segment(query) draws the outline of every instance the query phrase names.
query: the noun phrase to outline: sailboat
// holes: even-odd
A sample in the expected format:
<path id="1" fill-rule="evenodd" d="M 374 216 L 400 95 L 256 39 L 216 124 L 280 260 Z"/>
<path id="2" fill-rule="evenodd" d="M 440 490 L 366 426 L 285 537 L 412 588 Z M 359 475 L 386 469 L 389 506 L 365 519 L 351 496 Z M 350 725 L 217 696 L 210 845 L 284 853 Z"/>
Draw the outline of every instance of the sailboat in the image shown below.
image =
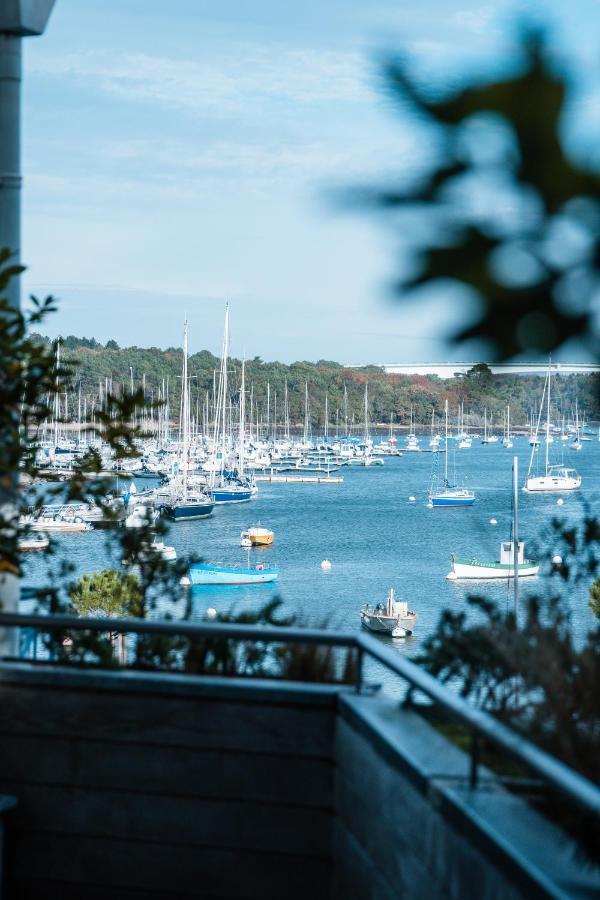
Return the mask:
<path id="1" fill-rule="evenodd" d="M 475 499 L 475 495 L 473 491 L 457 487 L 450 484 L 448 478 L 448 403 L 446 399 L 445 406 L 445 445 L 444 464 L 445 468 L 444 477 L 444 488 L 441 490 L 434 490 L 433 483 L 429 493 L 429 507 L 455 507 L 472 506 Z"/>
<path id="2" fill-rule="evenodd" d="M 411 403 L 410 416 L 410 431 L 407 437 L 405 450 L 415 452 L 420 451 L 419 441 L 415 432 L 415 425 L 413 413 L 413 408 Z"/>
<path id="3" fill-rule="evenodd" d="M 513 444 L 510 433 L 510 405 L 507 405 L 506 413 L 505 434 L 503 438 L 502 443 L 503 447 L 509 449 L 513 447 Z"/>
<path id="4" fill-rule="evenodd" d="M 481 441 L 482 445 L 486 445 L 490 442 L 488 441 L 487 422 L 487 408 L 484 408 L 484 435 Z"/>
<path id="5" fill-rule="evenodd" d="M 532 471 L 535 454 L 536 445 L 533 444 L 526 481 L 523 490 L 530 493 L 545 493 L 577 490 L 581 486 L 582 478 L 574 468 L 569 468 L 563 465 L 550 465 L 549 456 L 551 409 L 551 362 L 550 359 L 536 427 L 535 440 L 539 442 L 538 435 L 539 428 L 545 396 L 547 405 L 546 416 L 545 463 L 544 475 L 532 476 Z"/>
<path id="6" fill-rule="evenodd" d="M 513 499 L 512 522 L 512 540 L 504 541 L 500 544 L 500 558 L 496 561 L 481 560 L 476 557 L 459 557 L 451 553 L 451 571 L 446 576 L 448 580 L 467 579 L 478 580 L 515 578 L 515 573 L 518 578 L 539 575 L 539 562 L 526 559 L 524 555 L 524 542 L 518 540 L 518 460 L 515 456 L 513 463 Z"/>
<path id="7" fill-rule="evenodd" d="M 573 441 L 568 444 L 570 450 L 580 451 L 582 449 L 581 436 L 579 423 L 578 408 L 578 403 L 576 397 L 575 406 L 575 416 L 576 420 L 575 427 L 575 436 Z"/>
<path id="8" fill-rule="evenodd" d="M 212 514 L 214 505 L 210 496 L 199 489 L 191 488 L 188 482 L 188 476 L 190 441 L 190 413 L 188 367 L 188 324 L 187 319 L 184 324 L 184 333 L 182 379 L 181 425 L 181 445 L 178 463 L 178 469 L 171 500 L 165 507 L 166 516 L 176 521 L 206 518 Z"/>
<path id="9" fill-rule="evenodd" d="M 213 445 L 215 454 L 220 441 L 220 450 L 218 454 L 219 467 L 213 467 L 211 472 L 210 493 L 214 503 L 219 504 L 248 502 L 256 491 L 254 485 L 243 477 L 244 453 L 243 447 L 244 435 L 240 433 L 240 439 L 242 446 L 239 458 L 241 470 L 236 473 L 230 473 L 225 469 L 227 454 L 227 423 L 228 373 L 227 368 L 229 344 L 229 305 L 227 302 L 225 310 L 225 319 L 221 366 L 213 438 Z M 243 420 L 245 414 L 245 385 L 240 394 L 240 411 L 241 433 L 245 428 Z"/>
<path id="10" fill-rule="evenodd" d="M 432 450 L 436 451 L 439 449 L 439 445 L 441 441 L 441 436 L 435 432 L 435 407 L 432 406 L 431 433 L 429 444 Z"/>

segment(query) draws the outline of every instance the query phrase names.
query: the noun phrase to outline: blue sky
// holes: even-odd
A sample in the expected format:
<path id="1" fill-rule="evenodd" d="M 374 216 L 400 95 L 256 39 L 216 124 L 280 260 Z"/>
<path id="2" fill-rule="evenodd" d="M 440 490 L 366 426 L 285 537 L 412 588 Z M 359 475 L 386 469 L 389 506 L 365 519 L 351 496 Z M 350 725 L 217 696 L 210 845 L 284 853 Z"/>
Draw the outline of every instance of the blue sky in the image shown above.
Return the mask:
<path id="1" fill-rule="evenodd" d="M 182 0 L 58 0 L 45 36 L 25 41 L 23 158 L 24 188 L 23 257 L 28 266 L 24 291 L 61 297 L 61 310 L 48 328 L 49 334 L 72 333 L 140 345 L 180 345 L 184 313 L 190 318 L 191 349 L 219 350 L 224 300 L 231 300 L 233 352 L 284 360 L 325 358 L 358 363 L 450 359 L 443 337 L 457 313 L 448 296 L 439 295 L 411 310 L 390 303 L 388 291 L 397 253 L 397 237 L 367 215 L 343 214 L 328 199 L 332 187 L 378 182 L 411 170 L 427 151 L 427 135 L 386 97 L 376 63 L 382 52 L 403 48 L 421 77 L 444 86 L 473 71 L 502 70 L 517 18 L 545 10 L 553 22 L 556 50 L 574 56 L 583 75 L 572 119 L 575 134 L 599 130 L 600 3 L 596 0 L 530 2 L 423 0 L 419 3 L 355 0 L 230 0 L 224 3 Z"/>

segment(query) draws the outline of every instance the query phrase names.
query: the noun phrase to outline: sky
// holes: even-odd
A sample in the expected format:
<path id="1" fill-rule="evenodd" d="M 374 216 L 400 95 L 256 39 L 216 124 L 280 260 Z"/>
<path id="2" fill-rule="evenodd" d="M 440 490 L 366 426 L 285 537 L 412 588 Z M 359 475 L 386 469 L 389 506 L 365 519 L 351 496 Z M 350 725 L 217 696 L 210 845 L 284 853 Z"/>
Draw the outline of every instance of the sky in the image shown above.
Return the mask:
<path id="1" fill-rule="evenodd" d="M 386 54 L 402 51 L 421 79 L 446 88 L 473 73 L 503 72 L 518 20 L 543 17 L 550 22 L 556 51 L 574 58 L 581 77 L 572 114 L 574 134 L 587 134 L 600 126 L 600 0 L 494 0 L 420 0 L 419 4 L 386 0 L 226 0 L 57 0 L 45 35 L 24 41 L 23 168 L 24 180 L 22 256 L 28 267 L 23 292 L 60 297 L 60 310 L 45 329 L 52 336 L 69 333 L 136 346 L 181 346 L 184 316 L 190 320 L 190 350 L 220 350 L 224 303 L 230 301 L 233 353 L 285 361 L 331 359 L 350 364 L 435 361 L 466 357 L 448 347 L 444 336 L 456 325 L 457 303 L 440 291 L 411 308 L 393 303 L 389 297 L 402 237 L 368 213 L 341 209 L 336 192 L 348 187 L 379 184 L 411 174 L 428 152 L 428 135 L 385 91 L 379 63 Z"/>

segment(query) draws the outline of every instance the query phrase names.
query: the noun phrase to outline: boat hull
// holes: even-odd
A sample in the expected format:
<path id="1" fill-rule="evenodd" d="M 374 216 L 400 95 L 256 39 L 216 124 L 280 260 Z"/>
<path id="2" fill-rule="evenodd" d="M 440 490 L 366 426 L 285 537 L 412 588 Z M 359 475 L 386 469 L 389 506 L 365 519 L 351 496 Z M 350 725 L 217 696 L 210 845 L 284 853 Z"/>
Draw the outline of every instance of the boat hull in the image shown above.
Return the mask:
<path id="1" fill-rule="evenodd" d="M 274 568 L 252 569 L 242 569 L 231 567 L 221 567 L 197 564 L 190 567 L 189 575 L 192 586 L 207 585 L 242 585 L 271 583 L 278 580 L 278 570 Z"/>
<path id="2" fill-rule="evenodd" d="M 514 577 L 514 565 L 481 561 L 455 558 L 452 563 L 452 569 L 447 578 L 454 579 L 486 580 L 493 579 L 505 579 Z M 518 564 L 518 577 L 530 577 L 539 575 L 539 564 L 534 561 L 529 560 Z"/>
<path id="3" fill-rule="evenodd" d="M 376 614 L 372 612 L 367 612 L 363 610 L 361 613 L 361 624 L 369 630 L 376 633 L 387 634 L 393 637 L 404 637 L 413 633 L 416 615 L 409 615 L 405 617 L 397 616 L 389 616 L 385 614 Z"/>
<path id="4" fill-rule="evenodd" d="M 165 508 L 166 515 L 174 521 L 194 520 L 208 517 L 212 514 L 214 507 L 213 502 L 206 502 L 204 503 L 182 503 L 174 504 Z"/>
<path id="5" fill-rule="evenodd" d="M 247 502 L 251 500 L 252 496 L 252 492 L 251 488 L 238 490 L 227 488 L 216 488 L 211 490 L 211 494 L 214 504 L 237 503 Z"/>
<path id="6" fill-rule="evenodd" d="M 433 507 L 471 507 L 474 503 L 475 497 L 471 495 L 458 496 L 446 495 L 434 495 L 430 497 L 430 505 Z"/>
<path id="7" fill-rule="evenodd" d="M 581 484 L 581 477 L 571 478 L 547 476 L 541 476 L 527 479 L 524 491 L 530 493 L 557 493 L 576 490 L 580 488 Z"/>

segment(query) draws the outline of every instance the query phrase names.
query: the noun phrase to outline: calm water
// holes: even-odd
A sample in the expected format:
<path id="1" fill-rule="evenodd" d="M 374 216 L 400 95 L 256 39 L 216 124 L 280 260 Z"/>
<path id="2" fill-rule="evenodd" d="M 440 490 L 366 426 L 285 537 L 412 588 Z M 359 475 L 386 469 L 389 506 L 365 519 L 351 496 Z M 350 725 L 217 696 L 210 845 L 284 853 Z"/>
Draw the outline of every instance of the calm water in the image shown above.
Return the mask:
<path id="1" fill-rule="evenodd" d="M 509 538 L 511 514 L 511 470 L 513 454 L 519 455 L 522 482 L 531 452 L 526 438 L 516 439 L 512 451 L 497 445 L 474 444 L 471 450 L 455 451 L 458 480 L 476 491 L 476 503 L 471 509 L 429 509 L 425 503 L 433 461 L 431 453 L 406 453 L 403 457 L 386 459 L 384 466 L 341 469 L 345 483 L 328 485 L 260 484 L 257 498 L 250 503 L 216 508 L 212 519 L 173 525 L 168 539 L 181 553 L 199 553 L 207 562 L 246 565 L 248 552 L 239 547 L 240 530 L 258 523 L 275 530 L 274 546 L 250 552 L 251 564 L 263 562 L 280 566 L 280 584 L 194 589 L 194 612 L 201 617 L 209 606 L 220 609 L 260 602 L 279 594 L 290 612 L 295 612 L 303 622 L 359 630 L 359 607 L 365 602 L 384 601 L 390 586 L 418 612 L 416 632 L 410 639 L 386 639 L 403 654 L 415 655 L 424 637 L 431 632 L 443 607 L 464 608 L 465 597 L 476 583 L 446 581 L 450 552 L 495 560 L 500 540 Z M 572 521 L 582 516 L 582 501 L 587 501 L 593 511 L 600 511 L 600 442 L 584 442 L 582 452 L 572 454 L 567 462 L 576 466 L 584 478 L 580 494 L 563 495 L 564 506 L 557 506 L 557 494 L 533 497 L 520 492 L 520 534 L 528 543 L 525 549 L 533 556 L 534 541 L 555 514 Z M 83 535 L 64 535 L 57 539 L 61 550 L 75 563 L 78 573 L 92 572 L 108 565 L 104 533 L 99 531 Z M 581 636 L 594 622 L 583 585 L 569 596 L 576 635 Z M 32 553 L 27 560 L 26 581 L 31 584 L 44 583 L 43 560 Z M 513 596 L 505 583 L 482 582 L 484 592 L 505 604 Z M 548 589 L 550 579 L 542 577 L 521 582 L 521 592 Z M 332 569 L 325 573 L 319 566 L 325 557 L 332 561 Z"/>

